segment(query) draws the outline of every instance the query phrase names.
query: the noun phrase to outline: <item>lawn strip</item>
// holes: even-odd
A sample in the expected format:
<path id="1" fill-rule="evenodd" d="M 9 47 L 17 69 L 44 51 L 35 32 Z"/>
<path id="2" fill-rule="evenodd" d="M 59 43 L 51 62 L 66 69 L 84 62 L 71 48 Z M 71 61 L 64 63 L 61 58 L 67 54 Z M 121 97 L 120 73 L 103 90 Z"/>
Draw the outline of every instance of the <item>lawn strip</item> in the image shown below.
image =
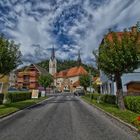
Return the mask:
<path id="1" fill-rule="evenodd" d="M 32 105 L 36 104 L 48 98 L 46 96 L 45 98 L 33 99 L 23 101 L 11 103 L 5 104 L 4 105 L 0 105 L 0 117 L 3 116 L 7 116 L 7 115 L 15 112 L 25 108 Z"/>
<path id="2" fill-rule="evenodd" d="M 81 97 L 88 102 L 88 103 L 93 104 L 98 107 L 105 111 L 106 112 L 110 113 L 111 114 L 116 117 L 117 117 L 125 122 L 131 124 L 132 126 L 133 124 L 134 126 L 133 121 L 136 117 L 140 116 L 140 114 L 136 113 L 126 109 L 125 111 L 120 110 L 116 105 L 109 104 L 105 103 L 97 103 L 97 102 L 96 100 L 92 100 L 92 101 L 87 97 L 83 97 L 85 96 Z M 134 127 L 137 127 L 140 131 L 140 127 L 136 126 Z"/>

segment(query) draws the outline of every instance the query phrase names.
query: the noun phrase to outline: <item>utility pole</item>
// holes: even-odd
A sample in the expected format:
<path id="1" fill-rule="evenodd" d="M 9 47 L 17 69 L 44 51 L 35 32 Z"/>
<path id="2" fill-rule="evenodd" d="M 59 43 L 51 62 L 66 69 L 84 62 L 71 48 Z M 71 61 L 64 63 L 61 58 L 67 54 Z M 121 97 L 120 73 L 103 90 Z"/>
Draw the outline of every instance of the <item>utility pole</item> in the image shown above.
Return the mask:
<path id="1" fill-rule="evenodd" d="M 90 82 L 90 100 L 92 100 L 91 95 L 92 95 L 91 92 L 91 86 L 92 82 L 91 84 L 92 80 L 91 70 L 89 70 L 89 74 Z"/>

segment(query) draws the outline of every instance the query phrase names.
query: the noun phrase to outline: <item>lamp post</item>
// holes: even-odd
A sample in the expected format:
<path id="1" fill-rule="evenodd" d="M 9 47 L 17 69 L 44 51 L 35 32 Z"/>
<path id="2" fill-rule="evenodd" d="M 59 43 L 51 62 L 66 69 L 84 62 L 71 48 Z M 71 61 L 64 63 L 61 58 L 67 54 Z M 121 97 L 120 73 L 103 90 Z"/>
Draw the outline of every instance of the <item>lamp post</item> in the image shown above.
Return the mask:
<path id="1" fill-rule="evenodd" d="M 92 78 L 91 74 L 91 70 L 89 70 L 89 74 L 90 82 L 90 100 L 92 100 L 91 95 L 91 85 L 92 79 L 90 78 Z"/>

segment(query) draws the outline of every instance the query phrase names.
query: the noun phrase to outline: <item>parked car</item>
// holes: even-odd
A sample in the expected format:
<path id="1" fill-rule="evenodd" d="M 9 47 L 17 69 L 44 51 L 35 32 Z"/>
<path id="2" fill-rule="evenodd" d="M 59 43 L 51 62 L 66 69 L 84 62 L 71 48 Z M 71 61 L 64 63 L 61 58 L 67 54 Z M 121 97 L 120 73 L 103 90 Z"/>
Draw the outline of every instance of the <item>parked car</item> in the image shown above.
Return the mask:
<path id="1" fill-rule="evenodd" d="M 18 89 L 14 87 L 9 87 L 8 90 L 8 92 L 13 92 L 18 91 Z"/>
<path id="2" fill-rule="evenodd" d="M 76 88 L 75 92 L 74 90 L 74 95 L 77 96 L 83 96 L 85 94 L 84 89 L 78 88 Z"/>

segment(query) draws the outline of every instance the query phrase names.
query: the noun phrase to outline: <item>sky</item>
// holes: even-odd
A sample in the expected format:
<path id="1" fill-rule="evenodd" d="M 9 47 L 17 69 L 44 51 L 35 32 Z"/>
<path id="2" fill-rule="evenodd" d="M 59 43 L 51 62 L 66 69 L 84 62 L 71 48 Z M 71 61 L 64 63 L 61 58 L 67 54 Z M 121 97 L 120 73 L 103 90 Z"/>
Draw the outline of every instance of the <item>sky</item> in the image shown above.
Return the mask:
<path id="1" fill-rule="evenodd" d="M 116 31 L 120 31 L 124 29 L 124 28 L 128 28 L 136 24 L 140 19 L 140 0 L 0 0 L 0 33 L 2 33 L 8 38 L 13 40 L 17 43 L 20 43 L 20 49 L 22 53 L 22 59 L 24 63 L 36 63 L 43 60 L 50 58 L 51 50 L 54 45 L 56 52 L 56 58 L 64 60 L 65 59 L 72 59 L 77 60 L 77 55 L 79 49 L 81 53 L 82 62 L 90 64 L 94 63 L 94 57 L 92 53 L 93 50 L 97 50 L 100 44 L 103 37 L 108 31 L 109 27 Z"/>

